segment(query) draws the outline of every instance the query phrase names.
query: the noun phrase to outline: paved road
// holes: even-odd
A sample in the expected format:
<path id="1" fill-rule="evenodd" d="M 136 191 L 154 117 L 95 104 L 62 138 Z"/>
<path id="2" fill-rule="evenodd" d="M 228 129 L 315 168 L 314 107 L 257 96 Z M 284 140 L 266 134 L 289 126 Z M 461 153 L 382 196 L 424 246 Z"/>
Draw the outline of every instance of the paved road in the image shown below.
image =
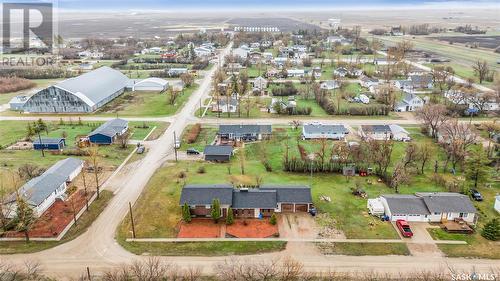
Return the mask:
<path id="1" fill-rule="evenodd" d="M 142 161 L 138 164 L 128 173 L 120 173 L 107 182 L 110 186 L 104 187 L 114 191 L 115 195 L 109 205 L 85 233 L 72 241 L 39 253 L 2 256 L 0 258 L 16 264 L 22 264 L 27 260 L 35 260 L 39 261 L 47 274 L 60 279 L 67 279 L 80 276 L 88 265 L 93 273 L 102 272 L 118 266 L 123 263 L 129 263 L 138 259 L 146 259 L 146 257 L 133 255 L 122 248 L 114 239 L 116 229 L 128 211 L 128 202 L 135 202 L 153 174 L 173 152 L 173 132 L 180 134 L 188 123 L 199 121 L 192 116 L 199 104 L 199 100 L 204 98 L 208 95 L 211 85 L 211 77 L 217 69 L 216 65 L 207 75 L 196 92 L 192 94 L 185 107 L 176 115 L 170 118 L 171 124 L 164 134 L 157 140 L 148 142 L 149 152 Z M 391 273 L 396 274 L 400 272 L 412 272 L 428 270 L 443 271 L 450 267 L 465 270 L 470 270 L 474 269 L 478 272 L 485 272 L 491 269 L 500 267 L 500 262 L 489 260 L 452 259 L 440 257 L 407 257 L 385 256 L 379 257 L 327 256 L 312 253 L 292 256 L 302 262 L 307 270 L 321 272 L 330 270 L 358 272 L 358 271 Z M 214 265 L 227 259 L 232 259 L 236 257 L 161 257 L 162 260 L 171 261 L 182 267 L 203 267 L 204 272 L 208 274 L 213 272 Z M 248 262 L 287 256 L 293 254 L 288 250 L 283 252 L 246 256 L 244 260 Z M 236 123 L 253 122 L 243 120 L 222 120 Z M 230 46 L 223 51 L 222 57 L 229 52 Z M 358 120 L 352 119 L 352 122 L 369 122 Z M 373 122 L 389 122 L 374 119 Z"/>

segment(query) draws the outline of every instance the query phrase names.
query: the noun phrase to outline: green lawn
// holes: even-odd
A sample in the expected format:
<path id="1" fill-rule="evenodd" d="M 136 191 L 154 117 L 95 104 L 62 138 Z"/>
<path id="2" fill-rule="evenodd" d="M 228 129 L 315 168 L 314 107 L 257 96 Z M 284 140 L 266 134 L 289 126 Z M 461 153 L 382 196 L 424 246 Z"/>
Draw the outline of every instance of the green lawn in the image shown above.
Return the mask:
<path id="1" fill-rule="evenodd" d="M 319 249 L 322 254 L 329 255 L 340 255 L 363 256 L 368 255 L 372 256 L 385 255 L 411 255 L 405 243 L 316 243 L 316 245 Z"/>
<path id="2" fill-rule="evenodd" d="M 218 129 L 215 127 L 202 126 L 202 128 L 198 137 L 194 143 L 189 144 L 187 141 L 187 134 L 192 126 L 193 125 L 189 125 L 185 130 L 183 133 L 182 137 L 181 146 L 180 150 L 187 150 L 188 148 L 192 148 L 196 149 L 201 152 L 203 152 L 205 146 L 210 144 L 213 140 L 214 142 Z"/>
<path id="3" fill-rule="evenodd" d="M 47 242 L 31 241 L 28 243 L 19 241 L 11 242 L 0 242 L 0 254 L 10 254 L 29 253 L 41 251 L 71 241 L 86 231 L 88 228 L 108 204 L 114 193 L 105 190 L 100 193 L 100 198 L 96 200 L 90 205 L 89 212 L 84 213 L 77 222 L 77 224 L 72 226 L 61 241 L 51 241 Z"/>
<path id="4" fill-rule="evenodd" d="M 466 241 L 468 245 L 456 245 L 438 244 L 439 249 L 444 252 L 447 257 L 470 257 L 477 258 L 500 259 L 500 244 L 488 240 L 484 238 L 477 232 L 471 235 L 465 234 L 452 234 L 440 229 L 428 229 L 429 232 L 435 240 L 453 240 Z"/>
<path id="5" fill-rule="evenodd" d="M 260 242 L 246 241 L 233 241 L 205 242 L 180 242 L 158 243 L 128 242 L 120 241 L 119 241 L 124 248 L 133 253 L 138 255 L 171 256 L 217 256 L 240 255 L 247 255 L 264 253 L 284 250 L 286 246 L 286 242 L 278 241 L 264 241 Z"/>
<path id="6" fill-rule="evenodd" d="M 183 93 L 177 98 L 174 104 L 169 104 L 169 93 L 147 92 L 127 92 L 106 105 L 96 112 L 97 115 L 114 116 L 133 116 L 142 117 L 167 116 L 175 114 L 179 110 L 180 110 L 187 101 L 189 97 L 199 86 L 196 85 L 189 88 L 185 88 Z"/>

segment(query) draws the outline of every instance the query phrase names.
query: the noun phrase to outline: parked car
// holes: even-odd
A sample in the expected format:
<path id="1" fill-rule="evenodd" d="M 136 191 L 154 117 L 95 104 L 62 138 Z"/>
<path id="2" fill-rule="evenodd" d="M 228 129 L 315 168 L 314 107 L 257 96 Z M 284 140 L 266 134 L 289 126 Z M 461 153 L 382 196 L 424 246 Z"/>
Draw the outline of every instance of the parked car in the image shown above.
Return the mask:
<path id="1" fill-rule="evenodd" d="M 315 216 L 317 213 L 317 211 L 315 207 L 311 207 L 309 210 L 309 213 L 313 216 Z"/>
<path id="2" fill-rule="evenodd" d="M 189 150 L 188 148 L 186 152 L 187 154 L 188 155 L 199 155 L 200 153 L 201 152 L 193 148 L 189 148 Z"/>
<path id="3" fill-rule="evenodd" d="M 483 201 L 483 198 L 480 192 L 475 189 L 472 189 L 471 191 L 471 195 L 474 200 L 477 201 Z"/>
<path id="4" fill-rule="evenodd" d="M 405 237 L 411 238 L 413 235 L 413 234 L 407 221 L 405 220 L 397 220 L 396 223 L 397 226 L 404 238 Z"/>

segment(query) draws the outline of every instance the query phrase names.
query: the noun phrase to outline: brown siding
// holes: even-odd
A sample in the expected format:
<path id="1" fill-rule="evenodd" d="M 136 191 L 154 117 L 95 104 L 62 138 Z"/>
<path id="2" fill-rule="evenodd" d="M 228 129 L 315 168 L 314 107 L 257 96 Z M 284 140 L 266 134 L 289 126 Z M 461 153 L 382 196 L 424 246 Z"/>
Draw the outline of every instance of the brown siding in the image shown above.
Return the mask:
<path id="1" fill-rule="evenodd" d="M 292 212 L 294 211 L 293 206 L 293 204 L 281 204 L 281 211 L 284 212 Z"/>

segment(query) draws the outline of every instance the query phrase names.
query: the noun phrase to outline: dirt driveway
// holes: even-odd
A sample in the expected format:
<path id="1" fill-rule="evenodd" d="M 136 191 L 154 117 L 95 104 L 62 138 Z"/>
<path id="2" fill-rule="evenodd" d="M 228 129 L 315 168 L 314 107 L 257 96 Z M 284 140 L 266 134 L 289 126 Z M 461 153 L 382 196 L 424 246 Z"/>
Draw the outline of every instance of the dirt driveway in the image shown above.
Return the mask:
<path id="1" fill-rule="evenodd" d="M 278 225 L 280 237 L 289 238 L 316 238 L 318 231 L 314 218 L 310 214 L 306 213 L 283 213 L 279 216 Z"/>
<path id="2" fill-rule="evenodd" d="M 440 251 L 435 242 L 427 230 L 429 228 L 434 228 L 438 226 L 433 226 L 425 222 L 409 222 L 411 230 L 414 234 L 412 238 L 404 238 L 393 221 L 393 226 L 395 227 L 397 232 L 402 239 L 406 241 L 408 248 L 412 256 L 437 257 L 442 257 L 443 253 Z"/>

